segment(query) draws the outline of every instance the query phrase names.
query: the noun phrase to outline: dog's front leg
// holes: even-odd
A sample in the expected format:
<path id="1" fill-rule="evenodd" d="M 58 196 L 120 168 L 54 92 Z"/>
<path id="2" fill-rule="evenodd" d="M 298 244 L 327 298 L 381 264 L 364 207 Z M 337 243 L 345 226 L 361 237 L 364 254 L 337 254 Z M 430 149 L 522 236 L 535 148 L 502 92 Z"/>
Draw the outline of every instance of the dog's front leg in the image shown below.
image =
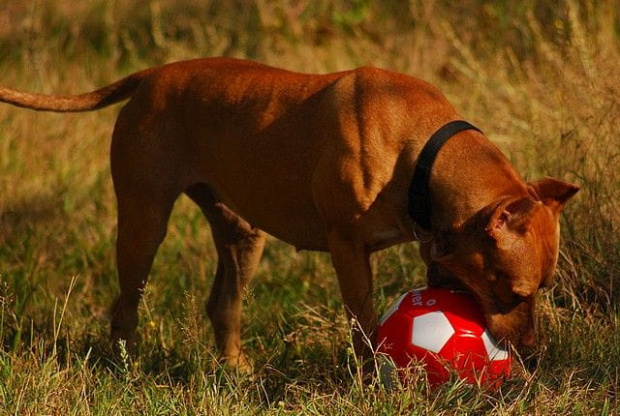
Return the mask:
<path id="1" fill-rule="evenodd" d="M 338 279 L 340 289 L 347 315 L 353 326 L 353 332 L 352 336 L 355 352 L 362 363 L 366 363 L 372 358 L 372 354 L 375 343 L 375 331 L 378 323 L 373 305 L 372 292 L 372 273 L 369 261 L 369 251 L 362 242 L 340 237 L 338 233 L 332 233 L 329 237 L 329 249 Z"/>

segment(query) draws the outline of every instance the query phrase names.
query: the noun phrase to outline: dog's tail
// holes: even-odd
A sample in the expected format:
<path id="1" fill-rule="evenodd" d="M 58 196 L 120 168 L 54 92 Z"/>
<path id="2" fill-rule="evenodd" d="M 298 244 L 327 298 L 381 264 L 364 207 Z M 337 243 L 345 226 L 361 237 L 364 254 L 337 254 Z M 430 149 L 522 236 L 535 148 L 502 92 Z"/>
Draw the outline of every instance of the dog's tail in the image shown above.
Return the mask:
<path id="1" fill-rule="evenodd" d="M 16 106 L 39 111 L 66 112 L 83 112 L 97 110 L 127 99 L 133 94 L 143 79 L 153 72 L 155 68 L 152 68 L 135 73 L 107 86 L 92 92 L 75 95 L 56 95 L 34 94 L 21 91 L 5 87 L 0 85 L 0 102 L 8 103 Z"/>

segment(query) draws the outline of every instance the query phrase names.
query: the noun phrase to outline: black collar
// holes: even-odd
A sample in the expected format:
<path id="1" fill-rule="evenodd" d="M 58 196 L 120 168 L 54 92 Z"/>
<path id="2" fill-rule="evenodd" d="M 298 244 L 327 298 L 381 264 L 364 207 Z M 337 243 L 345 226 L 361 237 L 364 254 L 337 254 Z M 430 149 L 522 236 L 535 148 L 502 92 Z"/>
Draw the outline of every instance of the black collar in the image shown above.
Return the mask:
<path id="1" fill-rule="evenodd" d="M 426 230 L 431 230 L 431 215 L 429 181 L 431 169 L 438 153 L 442 146 L 452 137 L 458 133 L 465 130 L 475 130 L 481 132 L 479 129 L 467 122 L 460 120 L 456 120 L 448 123 L 435 132 L 423 148 L 419 156 L 417 161 L 413 178 L 409 188 L 408 195 L 409 200 L 408 205 L 409 214 L 416 224 Z"/>

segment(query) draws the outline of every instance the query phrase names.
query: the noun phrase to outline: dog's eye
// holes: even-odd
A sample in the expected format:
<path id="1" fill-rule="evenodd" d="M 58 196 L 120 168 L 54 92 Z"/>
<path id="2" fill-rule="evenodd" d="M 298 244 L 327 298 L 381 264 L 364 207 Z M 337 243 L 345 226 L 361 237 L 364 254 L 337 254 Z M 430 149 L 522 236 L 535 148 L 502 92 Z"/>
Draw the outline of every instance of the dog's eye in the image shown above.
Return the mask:
<path id="1" fill-rule="evenodd" d="M 523 296 L 516 294 L 512 293 L 504 297 L 498 298 L 496 304 L 502 313 L 508 313 L 523 303 L 527 301 L 527 298 Z"/>
<path id="2" fill-rule="evenodd" d="M 513 293 L 512 304 L 514 306 L 515 306 L 527 301 L 527 297 L 520 295 L 515 293 L 514 295 Z"/>
<path id="3" fill-rule="evenodd" d="M 505 303 L 503 306 L 502 310 L 506 313 L 511 311 L 516 308 L 520 305 L 526 302 L 527 302 L 528 298 L 524 296 L 523 296 L 513 293 L 510 298 L 510 301 Z"/>

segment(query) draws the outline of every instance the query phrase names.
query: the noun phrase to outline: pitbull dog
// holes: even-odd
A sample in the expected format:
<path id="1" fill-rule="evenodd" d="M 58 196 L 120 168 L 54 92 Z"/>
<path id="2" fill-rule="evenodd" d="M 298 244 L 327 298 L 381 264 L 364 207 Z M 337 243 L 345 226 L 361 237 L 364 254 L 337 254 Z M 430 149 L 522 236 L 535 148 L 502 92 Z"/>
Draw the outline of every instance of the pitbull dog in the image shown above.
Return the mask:
<path id="1" fill-rule="evenodd" d="M 81 95 L 59 96 L 37 95 L 0 87 L 0 101 L 35 110 L 62 112 L 92 111 L 129 99 L 116 120 L 111 147 L 111 170 L 118 203 L 117 262 L 120 292 L 113 308 L 111 336 L 114 341 L 125 340 L 131 349 L 138 320 L 137 307 L 157 250 L 166 233 L 167 223 L 175 200 L 184 193 L 197 203 L 208 219 L 218 254 L 217 272 L 206 308 L 213 325 L 217 346 L 225 363 L 235 366 L 248 365 L 241 350 L 240 325 L 243 292 L 258 265 L 267 232 L 301 250 L 329 251 L 335 269 L 346 312 L 363 330 L 354 332 L 354 348 L 361 358 L 370 357 L 371 349 L 363 339 L 373 340 L 377 321 L 372 302 L 372 275 L 369 256 L 372 252 L 421 237 L 421 254 L 429 266 L 431 282 L 456 280 L 476 295 L 494 337 L 520 345 L 535 345 L 534 311 L 537 290 L 550 284 L 558 258 L 559 214 L 579 187 L 550 178 L 525 183 L 498 148 L 473 127 L 458 132 L 436 153 L 433 168 L 427 172 L 429 227 L 423 230 L 409 214 L 410 186 L 421 152 L 431 134 L 461 118 L 435 86 L 409 76 L 371 67 L 321 75 L 301 74 L 242 60 L 210 58 L 175 63 L 138 72 L 99 90 Z"/>

